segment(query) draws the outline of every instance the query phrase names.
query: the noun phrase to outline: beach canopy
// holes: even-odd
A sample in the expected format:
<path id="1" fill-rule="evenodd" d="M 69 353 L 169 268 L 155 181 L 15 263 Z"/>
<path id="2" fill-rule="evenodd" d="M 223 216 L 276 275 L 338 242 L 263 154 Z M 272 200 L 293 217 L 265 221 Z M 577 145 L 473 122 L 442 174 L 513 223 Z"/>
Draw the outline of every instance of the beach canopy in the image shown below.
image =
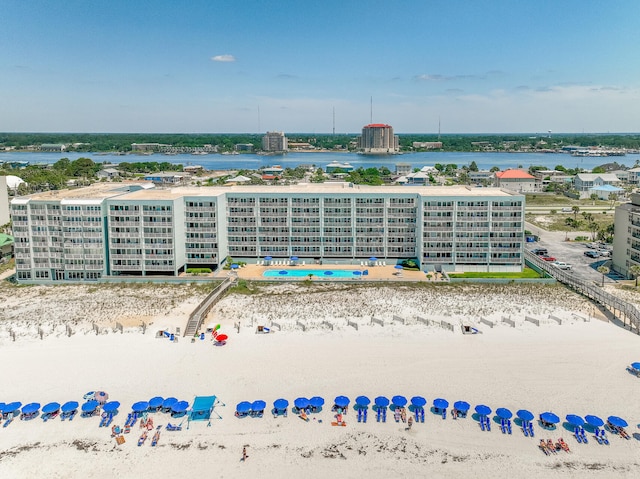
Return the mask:
<path id="1" fill-rule="evenodd" d="M 584 419 L 585 419 L 586 423 L 593 427 L 600 427 L 604 425 L 604 421 L 600 418 L 598 416 L 590 415 L 586 415 Z"/>
<path id="2" fill-rule="evenodd" d="M 171 409 L 174 404 L 178 402 L 177 398 L 173 397 L 168 397 L 170 398 L 166 398 L 162 403 L 162 408 L 165 409 Z"/>
<path id="3" fill-rule="evenodd" d="M 214 394 L 213 396 L 196 396 L 192 405 L 190 414 L 189 415 L 189 421 L 210 420 L 211 414 L 214 408 L 215 403 L 217 398 Z"/>
<path id="4" fill-rule="evenodd" d="M 627 421 L 619 417 L 615 416 L 609 416 L 608 418 L 608 422 L 614 426 L 619 427 L 627 427 L 628 425 Z"/>
<path id="5" fill-rule="evenodd" d="M 294 406 L 298 409 L 306 409 L 310 404 L 309 399 L 308 399 L 304 397 L 298 397 L 300 398 L 296 398 L 294 402 Z"/>
<path id="6" fill-rule="evenodd" d="M 189 405 L 190 404 L 186 401 L 177 401 L 172 407 L 172 412 L 176 413 L 180 413 L 184 412 L 188 409 Z"/>
<path id="7" fill-rule="evenodd" d="M 10 413 L 20 409 L 23 403 L 19 402 L 11 402 L 13 403 L 8 403 L 4 405 L 3 412 L 4 413 Z"/>
<path id="8" fill-rule="evenodd" d="M 390 403 L 389 399 L 383 396 L 379 396 L 375 398 L 374 402 L 377 407 L 382 407 L 380 408 L 388 407 Z"/>
<path id="9" fill-rule="evenodd" d="M 510 419 L 513 415 L 511 411 L 509 409 L 505 408 L 498 408 L 496 411 L 496 415 L 502 419 Z"/>
<path id="10" fill-rule="evenodd" d="M 350 401 L 349 397 L 343 396 L 337 396 L 334 401 L 335 405 L 339 407 L 346 407 L 349 405 Z"/>
<path id="11" fill-rule="evenodd" d="M 68 401 L 61 406 L 61 411 L 64 412 L 71 412 L 77 409 L 79 405 L 79 403 L 75 401 Z"/>
<path id="12" fill-rule="evenodd" d="M 403 269 L 403 266 L 399 264 L 398 264 L 393 267 L 396 269 Z"/>
<path id="13" fill-rule="evenodd" d="M 159 408 L 163 405 L 164 400 L 165 399 L 159 396 L 157 396 L 152 398 L 148 401 L 149 407 L 154 409 Z"/>
<path id="14" fill-rule="evenodd" d="M 102 391 L 97 391 L 95 394 L 93 399 L 97 400 L 98 402 L 102 404 L 106 402 L 108 400 L 109 396 L 106 392 Z"/>
<path id="15" fill-rule="evenodd" d="M 231 269 L 238 269 L 239 267 L 239 265 L 235 263 L 234 263 L 232 264 L 231 265 Z"/>
<path id="16" fill-rule="evenodd" d="M 236 411 L 239 413 L 246 413 L 250 411 L 251 409 L 251 403 L 247 401 L 243 401 L 239 403 L 238 403 L 236 407 Z"/>
<path id="17" fill-rule="evenodd" d="M 45 414 L 50 414 L 55 412 L 59 410 L 60 408 L 60 404 L 56 402 L 51 402 L 42 407 L 42 412 Z"/>
<path id="18" fill-rule="evenodd" d="M 373 256 L 369 258 L 369 261 L 377 261 L 377 257 L 373 257 Z"/>
<path id="19" fill-rule="evenodd" d="M 355 403 L 359 406 L 364 407 L 368 406 L 371 402 L 371 400 L 366 396 L 358 396 L 357 398 L 356 396 Z"/>
<path id="20" fill-rule="evenodd" d="M 40 403 L 30 403 L 22 407 L 22 413 L 28 415 L 32 414 L 36 412 L 40 409 Z"/>
<path id="21" fill-rule="evenodd" d="M 81 411 L 84 412 L 92 412 L 96 410 L 100 403 L 96 400 L 92 400 L 85 402 L 81 407 Z"/>
<path id="22" fill-rule="evenodd" d="M 132 406 L 132 410 L 135 412 L 142 412 L 147 411 L 149 407 L 149 403 L 146 401 L 141 401 L 134 403 Z"/>
<path id="23" fill-rule="evenodd" d="M 392 397 L 391 401 L 394 406 L 399 407 L 405 407 L 408 401 L 407 401 L 406 397 L 399 395 L 397 395 Z"/>
<path id="24" fill-rule="evenodd" d="M 264 259 L 268 261 L 271 261 L 272 259 L 272 257 L 270 256 L 266 256 Z"/>
<path id="25" fill-rule="evenodd" d="M 292 256 L 291 255 L 290 260 L 294 261 L 298 261 L 298 257 L 296 256 Z"/>
<path id="26" fill-rule="evenodd" d="M 274 408 L 278 410 L 282 410 L 287 408 L 289 406 L 289 402 L 285 399 L 281 398 L 274 401 Z"/>
<path id="27" fill-rule="evenodd" d="M 111 401 L 104 404 L 103 409 L 104 412 L 111 413 L 117 411 L 120 406 L 120 402 L 116 401 Z"/>
<path id="28" fill-rule="evenodd" d="M 583 426 L 584 422 L 585 422 L 583 418 L 579 416 L 571 414 L 566 416 L 566 420 L 570 425 L 577 426 Z"/>
<path id="29" fill-rule="evenodd" d="M 552 424 L 556 424 L 560 422 L 560 418 L 555 414 L 550 412 L 545 412 L 540 415 L 540 419 L 545 422 L 548 423 Z"/>
<path id="30" fill-rule="evenodd" d="M 459 411 L 464 412 L 468 411 L 470 409 L 470 405 L 468 402 L 464 401 L 456 401 L 454 404 L 454 408 Z"/>
<path id="31" fill-rule="evenodd" d="M 517 410 L 516 414 L 518 418 L 524 421 L 529 421 L 533 420 L 534 416 L 530 411 L 526 410 Z"/>
<path id="32" fill-rule="evenodd" d="M 312 407 L 316 408 L 320 408 L 324 405 L 325 401 L 322 397 L 316 396 L 313 397 L 309 399 L 309 403 Z"/>
<path id="33" fill-rule="evenodd" d="M 635 362 L 631 364 L 631 367 L 636 370 L 640 370 L 640 362 Z"/>
<path id="34" fill-rule="evenodd" d="M 415 396 L 411 398 L 411 404 L 416 407 L 423 407 L 425 406 L 427 402 L 425 398 L 421 396 Z"/>
<path id="35" fill-rule="evenodd" d="M 251 406 L 251 410 L 255 412 L 263 411 L 266 407 L 266 402 L 262 400 L 257 400 L 253 402 Z"/>
<path id="36" fill-rule="evenodd" d="M 215 339 L 218 342 L 223 342 L 227 340 L 228 338 L 229 337 L 225 334 L 219 334 L 221 335 L 217 335 Z"/>
<path id="37" fill-rule="evenodd" d="M 491 408 L 485 405 L 477 405 L 475 408 L 476 413 L 481 416 L 485 416 L 490 415 L 492 411 Z"/>
<path id="38" fill-rule="evenodd" d="M 438 409 L 444 409 L 448 408 L 449 404 L 450 403 L 446 400 L 441 398 L 438 398 L 433 401 L 433 403 L 434 407 Z"/>

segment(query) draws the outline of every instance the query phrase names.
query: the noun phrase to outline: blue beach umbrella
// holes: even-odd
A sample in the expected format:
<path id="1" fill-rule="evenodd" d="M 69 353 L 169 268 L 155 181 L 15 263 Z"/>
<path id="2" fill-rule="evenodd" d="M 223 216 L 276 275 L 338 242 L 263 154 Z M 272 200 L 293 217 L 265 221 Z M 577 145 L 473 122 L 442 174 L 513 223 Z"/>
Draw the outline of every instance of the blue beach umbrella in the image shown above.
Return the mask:
<path id="1" fill-rule="evenodd" d="M 177 398 L 173 397 L 171 397 L 164 399 L 164 401 L 162 403 L 162 408 L 165 409 L 171 409 L 174 404 L 178 402 Z"/>
<path id="2" fill-rule="evenodd" d="M 274 408 L 280 410 L 286 409 L 289 405 L 289 402 L 285 399 L 281 398 L 274 401 Z"/>
<path id="3" fill-rule="evenodd" d="M 574 426 L 582 426 L 585 422 L 583 418 L 579 416 L 571 414 L 566 416 L 566 422 Z"/>
<path id="4" fill-rule="evenodd" d="M 448 408 L 449 404 L 450 403 L 446 400 L 441 398 L 438 398 L 433 401 L 433 403 L 434 407 L 438 409 L 444 409 Z"/>
<path id="5" fill-rule="evenodd" d="M 477 405 L 475 408 L 476 413 L 481 416 L 488 416 L 492 412 L 491 408 L 485 405 Z"/>
<path id="6" fill-rule="evenodd" d="M 324 405 L 325 401 L 322 397 L 316 396 L 313 397 L 309 399 L 309 403 L 312 407 L 316 408 L 320 408 Z"/>
<path id="7" fill-rule="evenodd" d="M 232 264 L 231 265 L 231 269 L 238 269 L 239 267 L 239 265 L 234 263 Z"/>
<path id="8" fill-rule="evenodd" d="M 635 362 L 631 364 L 631 367 L 637 370 L 640 370 L 640 362 Z"/>
<path id="9" fill-rule="evenodd" d="M 55 412 L 59 410 L 60 408 L 60 404 L 56 402 L 52 402 L 47 404 L 42 408 L 42 413 L 46 414 L 50 414 Z"/>
<path id="10" fill-rule="evenodd" d="M 38 411 L 39 410 L 41 405 L 38 403 L 30 403 L 22 407 L 22 413 L 28 415 L 32 414 Z"/>
<path id="11" fill-rule="evenodd" d="M 359 406 L 364 407 L 368 406 L 371 402 L 371 400 L 366 396 L 358 396 L 357 398 L 356 396 L 355 403 Z"/>
<path id="12" fill-rule="evenodd" d="M 459 411 L 463 412 L 467 412 L 470 408 L 470 404 L 468 402 L 464 401 L 456 401 L 454 404 L 454 408 Z"/>
<path id="13" fill-rule="evenodd" d="M 298 261 L 299 258 L 296 256 L 291 256 L 290 259 L 292 261 Z"/>
<path id="14" fill-rule="evenodd" d="M 96 410 L 99 404 L 99 402 L 95 400 L 91 400 L 86 402 L 81 406 L 81 411 L 84 412 L 92 412 Z"/>
<path id="15" fill-rule="evenodd" d="M 584 419 L 585 419 L 586 423 L 593 427 L 601 427 L 604 425 L 604 421 L 600 418 L 598 416 L 592 415 L 586 415 Z"/>
<path id="16" fill-rule="evenodd" d="M 190 404 L 186 401 L 177 401 L 172 407 L 172 412 L 177 413 L 181 413 L 185 412 L 188 408 Z"/>
<path id="17" fill-rule="evenodd" d="M 310 404 L 309 399 L 304 397 L 299 397 L 294 400 L 294 406 L 298 409 L 306 409 Z"/>
<path id="18" fill-rule="evenodd" d="M 369 258 L 369 261 L 377 261 L 377 257 L 373 257 L 373 256 Z"/>
<path id="19" fill-rule="evenodd" d="M 271 261 L 272 259 L 272 257 L 271 256 L 267 256 L 263 259 L 265 259 L 265 261 Z"/>
<path id="20" fill-rule="evenodd" d="M 6 403 L 3 409 L 4 414 L 5 413 L 11 413 L 16 411 L 20 409 L 23 403 L 19 402 Z"/>
<path id="21" fill-rule="evenodd" d="M 262 400 L 257 400 L 253 402 L 251 406 L 251 410 L 255 412 L 263 411 L 266 407 L 266 402 Z"/>
<path id="22" fill-rule="evenodd" d="M 147 411 L 149 407 L 149 403 L 146 401 L 141 401 L 134 403 L 132 406 L 132 410 L 135 412 L 139 412 L 139 413 Z"/>
<path id="23" fill-rule="evenodd" d="M 79 405 L 79 403 L 75 401 L 68 401 L 61 406 L 61 411 L 64 413 L 71 412 L 77 409 Z"/>
<path id="24" fill-rule="evenodd" d="M 527 410 L 522 409 L 517 411 L 516 414 L 518 418 L 524 421 L 529 421 L 533 420 L 534 416 L 533 413 Z"/>
<path id="25" fill-rule="evenodd" d="M 560 422 L 560 418 L 555 414 L 550 412 L 545 412 L 540 415 L 540 419 L 545 422 L 548 423 L 552 424 L 556 424 Z"/>
<path id="26" fill-rule="evenodd" d="M 427 402 L 425 398 L 421 396 L 415 396 L 411 398 L 411 404 L 416 407 L 423 407 L 425 406 Z"/>
<path id="27" fill-rule="evenodd" d="M 236 407 L 236 411 L 239 413 L 246 413 L 250 411 L 251 409 L 252 403 L 251 403 L 247 401 L 244 401 L 239 403 Z"/>
<path id="28" fill-rule="evenodd" d="M 148 403 L 150 408 L 155 409 L 159 408 L 163 405 L 164 399 L 164 398 L 158 396 L 150 399 Z"/>
<path id="29" fill-rule="evenodd" d="M 627 421 L 619 417 L 615 416 L 609 416 L 608 418 L 608 422 L 614 426 L 623 428 L 628 426 L 628 425 Z"/>
<path id="30" fill-rule="evenodd" d="M 375 398 L 374 402 L 377 407 L 382 407 L 380 408 L 388 407 L 390 403 L 389 399 L 383 396 L 379 396 Z"/>
<path id="31" fill-rule="evenodd" d="M 399 264 L 398 264 L 394 266 L 394 268 L 399 270 L 404 268 L 403 267 L 403 266 Z"/>
<path id="32" fill-rule="evenodd" d="M 288 271 L 284 270 L 282 270 L 277 274 L 282 275 L 287 275 L 288 273 Z"/>
<path id="33" fill-rule="evenodd" d="M 510 419 L 513 415 L 511 411 L 509 409 L 505 408 L 498 408 L 496 411 L 496 415 L 502 419 Z"/>
<path id="34" fill-rule="evenodd" d="M 405 407 L 408 401 L 407 401 L 406 397 L 399 395 L 395 396 L 393 396 L 391 400 L 392 404 L 397 407 Z"/>
<path id="35" fill-rule="evenodd" d="M 343 396 L 337 396 L 334 401 L 335 405 L 342 408 L 342 407 L 346 407 L 349 405 L 350 401 L 349 397 Z"/>
<path id="36" fill-rule="evenodd" d="M 120 402 L 118 401 L 111 401 L 104 404 L 103 409 L 104 412 L 111 413 L 117 411 L 120 406 Z"/>

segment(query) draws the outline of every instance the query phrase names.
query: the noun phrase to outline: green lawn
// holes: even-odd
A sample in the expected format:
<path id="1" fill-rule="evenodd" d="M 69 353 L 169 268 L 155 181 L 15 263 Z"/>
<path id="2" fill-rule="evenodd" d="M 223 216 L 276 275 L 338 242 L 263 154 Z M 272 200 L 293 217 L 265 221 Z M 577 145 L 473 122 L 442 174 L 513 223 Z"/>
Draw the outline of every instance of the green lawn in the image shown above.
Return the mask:
<path id="1" fill-rule="evenodd" d="M 567 232 L 584 231 L 588 231 L 588 223 L 581 214 L 576 215 L 567 213 L 545 214 L 540 214 L 528 213 L 524 216 L 526 221 L 534 225 L 547 231 L 562 231 Z M 604 214 L 602 213 L 591 213 L 593 217 L 593 221 L 598 224 L 600 228 L 605 228 L 614 222 L 614 212 Z M 565 224 L 566 218 L 576 218 L 581 222 L 578 230 L 571 228 Z"/>
<path id="2" fill-rule="evenodd" d="M 526 199 L 526 206 L 565 206 L 570 207 L 575 205 L 582 206 L 610 206 L 610 202 L 602 200 L 580 199 L 574 199 L 564 195 L 550 194 L 542 194 L 532 193 L 525 195 Z"/>
<path id="3" fill-rule="evenodd" d="M 519 279 L 523 278 L 528 279 L 535 278 L 540 278 L 540 275 L 535 271 L 529 268 L 525 268 L 521 273 L 497 272 L 477 272 L 455 273 L 449 273 L 450 278 L 496 278 Z"/>

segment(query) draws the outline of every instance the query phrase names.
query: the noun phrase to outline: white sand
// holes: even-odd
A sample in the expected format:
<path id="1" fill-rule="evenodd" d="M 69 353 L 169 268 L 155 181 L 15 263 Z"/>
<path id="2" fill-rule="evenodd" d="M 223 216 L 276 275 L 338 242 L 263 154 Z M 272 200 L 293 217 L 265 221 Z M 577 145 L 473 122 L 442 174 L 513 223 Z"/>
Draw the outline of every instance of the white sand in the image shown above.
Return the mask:
<path id="1" fill-rule="evenodd" d="M 225 347 L 213 347 L 209 341 L 190 342 L 182 338 L 176 345 L 152 336 L 157 328 L 183 326 L 193 301 L 185 287 L 172 309 L 166 289 L 155 299 L 153 290 L 140 294 L 159 307 L 143 312 L 153 324 L 144 336 L 136 326 L 128 333 L 49 335 L 40 341 L 35 334 L 19 336 L 15 343 L 0 335 L 0 401 L 40 402 L 78 400 L 89 390 L 104 390 L 123 404 L 116 422 L 122 424 L 132 403 L 161 394 L 191 401 L 195 395 L 216 394 L 227 406 L 215 408 L 224 417 L 207 428 L 205 423 L 192 423 L 190 430 L 163 433 L 158 447 L 136 446 L 139 429 L 134 429 L 123 446 L 116 446 L 108 430 L 98 428 L 99 418 L 77 418 L 72 422 L 16 421 L 0 431 L 0 478 L 48 477 L 348 477 L 636 477 L 640 469 L 640 450 L 636 425 L 640 420 L 640 380 L 624 372 L 627 364 L 640 359 L 640 337 L 599 319 L 583 322 L 570 315 L 575 310 L 586 316 L 592 311 L 587 302 L 561 287 L 501 287 L 363 288 L 320 286 L 307 290 L 282 284 L 263 294 L 228 297 L 215 307 L 209 321 L 221 323 L 230 340 Z M 545 438 L 565 437 L 573 453 L 547 457 L 536 448 L 541 430 L 537 428 L 536 439 L 525 438 L 516 427 L 512 436 L 504 436 L 494 424 L 491 432 L 483 432 L 471 418 L 454 421 L 426 413 L 426 421 L 407 432 L 389 416 L 386 424 L 378 424 L 372 411 L 367 424 L 359 424 L 350 410 L 345 428 L 331 427 L 330 405 L 308 424 L 290 414 L 288 418 L 236 419 L 232 414 L 238 401 L 264 399 L 270 408 L 275 398 L 321 395 L 329 402 L 339 393 L 354 398 L 358 395 L 424 395 L 430 403 L 437 397 L 511 409 L 527 408 L 537 414 L 550 409 L 564 419 L 565 414 L 619 415 L 629 421 L 633 440 L 610 437 L 611 446 L 579 445 L 566 430 L 543 434 Z M 518 325 L 479 326 L 484 334 L 468 335 L 415 323 L 415 314 L 441 318 L 456 324 L 477 322 L 478 314 L 495 319 L 509 315 Z M 33 302 L 47 304 L 54 318 L 61 317 L 56 300 L 73 312 L 82 298 L 70 299 L 65 288 L 55 288 L 54 295 L 39 288 L 28 288 Z M 109 314 L 97 313 L 106 326 L 115 317 L 135 315 L 136 309 L 126 299 Z M 282 322 L 283 331 L 268 335 L 254 335 L 255 325 L 270 319 Z M 523 320 L 526 313 L 543 320 L 540 328 Z M 547 319 L 550 312 L 566 320 L 562 327 Z M 336 324 L 333 332 L 317 324 L 321 318 Z M 248 445 L 249 461 L 240 463 L 242 445 Z M 405 317 L 409 324 L 391 323 L 393 313 Z M 386 321 L 384 326 L 370 325 L 371 315 Z M 295 327 L 296 318 L 309 326 L 306 333 Z M 359 322 L 359 330 L 346 326 L 347 318 Z M 167 416 L 156 414 L 155 424 L 166 424 Z M 239 334 L 232 328 L 235 321 L 243 323 Z M 3 287 L 3 304 L 12 299 Z M 94 315 L 94 307 L 86 309 L 87 318 Z"/>

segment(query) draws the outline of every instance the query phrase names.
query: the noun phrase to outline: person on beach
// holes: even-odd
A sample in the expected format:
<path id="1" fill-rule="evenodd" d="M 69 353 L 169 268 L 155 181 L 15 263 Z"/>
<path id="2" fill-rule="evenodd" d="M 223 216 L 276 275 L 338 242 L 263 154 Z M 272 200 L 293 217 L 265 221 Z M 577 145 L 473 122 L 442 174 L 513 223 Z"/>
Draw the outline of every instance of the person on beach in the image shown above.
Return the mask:
<path id="1" fill-rule="evenodd" d="M 411 415 L 408 420 L 408 425 L 407 430 L 411 430 L 413 423 L 413 418 Z"/>
<path id="2" fill-rule="evenodd" d="M 248 457 L 246 447 L 243 447 L 242 456 L 242 461 L 245 462 Z"/>

